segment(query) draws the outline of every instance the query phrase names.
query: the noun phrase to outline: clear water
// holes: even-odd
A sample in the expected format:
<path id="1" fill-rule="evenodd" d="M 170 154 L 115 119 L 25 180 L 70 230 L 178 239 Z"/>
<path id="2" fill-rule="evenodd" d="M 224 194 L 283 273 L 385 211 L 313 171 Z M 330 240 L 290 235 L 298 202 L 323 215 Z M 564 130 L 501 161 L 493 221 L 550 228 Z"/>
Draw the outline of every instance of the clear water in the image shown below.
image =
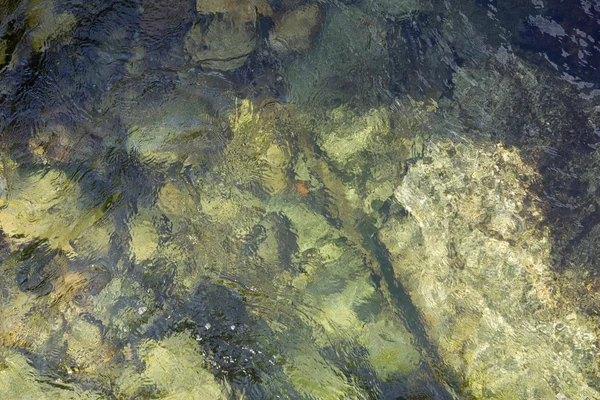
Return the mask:
<path id="1" fill-rule="evenodd" d="M 600 399 L 599 331 L 600 299 L 600 181 L 600 3 L 596 0 L 469 1 L 465 0 L 125 0 L 121 1 L 37 0 L 0 0 L 0 399 Z"/>

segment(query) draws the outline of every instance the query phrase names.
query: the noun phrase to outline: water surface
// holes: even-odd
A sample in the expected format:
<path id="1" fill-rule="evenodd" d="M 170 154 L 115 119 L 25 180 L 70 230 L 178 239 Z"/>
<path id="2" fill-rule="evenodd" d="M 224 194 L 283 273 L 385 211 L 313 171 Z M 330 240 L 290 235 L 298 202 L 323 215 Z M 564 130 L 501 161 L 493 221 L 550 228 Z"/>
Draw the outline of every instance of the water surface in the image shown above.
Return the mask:
<path id="1" fill-rule="evenodd" d="M 600 153 L 600 3 L 594 0 L 469 1 L 463 0 L 130 0 L 124 1 L 0 0 L 0 398 L 17 399 L 600 399 L 599 333 L 600 243 Z"/>

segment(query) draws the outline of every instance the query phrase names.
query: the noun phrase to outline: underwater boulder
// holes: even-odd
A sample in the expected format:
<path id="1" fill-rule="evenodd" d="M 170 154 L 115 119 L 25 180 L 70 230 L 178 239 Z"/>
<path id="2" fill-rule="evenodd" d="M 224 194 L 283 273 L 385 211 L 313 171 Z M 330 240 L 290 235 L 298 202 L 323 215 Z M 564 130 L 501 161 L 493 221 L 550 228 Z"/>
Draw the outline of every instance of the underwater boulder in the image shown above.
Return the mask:
<path id="1" fill-rule="evenodd" d="M 319 267 L 309 272 L 307 285 L 303 290 L 303 304 L 314 308 L 314 321 L 327 334 L 329 343 L 343 342 L 347 335 L 367 350 L 366 361 L 383 380 L 394 375 L 405 375 L 415 370 L 421 360 L 420 354 L 414 346 L 415 340 L 389 305 L 383 294 L 376 286 L 372 278 L 372 270 L 366 265 L 362 254 L 343 239 L 339 239 L 322 245 L 323 253 L 329 255 Z M 314 250 L 321 252 L 321 247 Z"/>
<path id="2" fill-rule="evenodd" d="M 77 23 L 76 17 L 72 14 L 67 12 L 59 13 L 56 10 L 56 4 L 52 1 L 48 1 L 34 0 L 29 3 L 26 12 L 27 16 L 26 25 L 29 30 L 29 40 L 34 51 L 39 52 L 45 50 L 51 42 L 67 42 L 69 39 L 69 32 L 71 34 Z"/>
<path id="3" fill-rule="evenodd" d="M 33 161 L 41 164 L 57 166 L 63 166 L 71 162 L 87 162 L 92 165 L 98 159 L 99 153 L 99 149 L 102 143 L 102 138 L 89 132 L 85 126 L 73 127 L 52 119 L 47 121 L 41 122 L 32 130 L 31 135 L 27 141 L 28 149 L 33 157 Z"/>
<path id="4" fill-rule="evenodd" d="M 150 326 L 149 320 L 155 315 L 146 312 L 155 306 L 155 298 L 153 292 L 144 290 L 143 282 L 135 281 L 122 278 L 113 278 L 99 292 L 91 298 L 90 309 L 93 314 L 95 319 L 105 327 L 103 332 L 105 340 L 117 341 L 129 338 L 133 335 L 138 335 Z"/>
<path id="5" fill-rule="evenodd" d="M 384 108 L 378 109 L 372 109 L 362 114 L 355 111 L 344 105 L 331 111 L 317 131 L 317 141 L 322 150 L 326 153 L 336 167 L 341 170 L 346 170 L 353 165 L 356 158 L 360 158 L 361 152 L 373 149 L 386 135 L 390 135 L 390 119 L 388 111 Z"/>
<path id="6" fill-rule="evenodd" d="M 598 128 L 600 124 L 600 103 L 597 97 L 584 95 L 576 88 L 554 75 L 552 71 L 534 65 L 516 56 L 504 48 L 500 48 L 486 63 L 465 69 L 453 77 L 454 87 L 453 101 L 444 100 L 440 102 L 446 123 L 438 124 L 436 131 L 452 134 L 456 129 L 479 141 L 497 140 L 519 149 L 520 156 L 539 171 L 540 177 L 530 188 L 539 198 L 540 211 L 545 216 L 544 225 L 549 229 L 551 244 L 550 263 L 553 270 L 561 276 L 555 289 L 566 302 L 580 305 L 590 317 L 596 315 L 600 302 L 591 293 L 600 281 L 600 248 L 596 244 L 600 220 L 599 186 L 600 158 Z"/>
<path id="7" fill-rule="evenodd" d="M 19 4 L 19 0 L 1 0 L 0 3 L 0 24 L 16 9 Z"/>
<path id="8" fill-rule="evenodd" d="M 225 160 L 218 170 L 224 178 L 238 186 L 248 188 L 258 185 L 265 192 L 271 194 L 279 193 L 289 187 L 290 183 L 288 178 L 293 145 L 289 133 L 279 128 L 280 123 L 287 120 L 287 115 L 289 111 L 285 105 L 274 101 L 264 104 L 256 104 L 246 99 L 236 103 L 235 107 L 230 114 L 230 125 L 233 136 L 225 151 Z"/>
<path id="9" fill-rule="evenodd" d="M 38 399 L 42 400 L 51 399 L 72 399 L 74 391 L 80 393 L 88 399 L 98 399 L 105 398 L 104 394 L 91 390 L 85 390 L 80 387 L 75 387 L 68 384 L 64 384 L 58 379 L 50 383 L 48 379 L 37 372 L 26 356 L 13 349 L 3 348 L 0 351 L 0 397 L 7 399 Z"/>
<path id="10" fill-rule="evenodd" d="M 158 397 L 168 399 L 213 400 L 230 398 L 229 388 L 224 384 L 216 380 L 212 373 L 204 368 L 204 359 L 201 349 L 188 332 L 182 332 L 174 334 L 159 341 L 149 340 L 139 346 L 139 355 L 145 365 L 142 375 L 142 379 L 138 379 L 134 374 L 124 377 L 119 383 L 122 389 L 126 389 L 123 394 L 134 396 L 136 392 L 143 393 L 142 388 L 154 385 Z"/>
<path id="11" fill-rule="evenodd" d="M 139 262 L 150 259 L 157 249 L 159 238 L 158 234 L 152 220 L 152 214 L 145 212 L 147 213 L 139 213 L 130 221 L 129 233 L 131 237 L 131 243 L 130 248 L 132 256 Z"/>
<path id="12" fill-rule="evenodd" d="M 332 168 L 341 178 L 345 186 L 345 196 L 355 208 L 360 209 L 366 214 L 377 218 L 384 204 L 392 197 L 394 188 L 398 185 L 406 171 L 406 166 L 422 155 L 424 140 L 430 135 L 431 125 L 430 115 L 436 111 L 438 106 L 434 98 L 427 101 L 417 101 L 410 99 L 397 99 L 391 104 L 362 111 L 345 106 L 339 107 L 317 118 L 314 130 L 315 141 Z"/>
<path id="13" fill-rule="evenodd" d="M 7 235 L 16 239 L 21 242 L 37 239 L 47 239 L 53 247 L 67 246 L 69 240 L 74 239 L 73 235 L 79 236 L 74 228 L 86 220 L 79 201 L 81 195 L 79 186 L 68 178 L 64 172 L 54 169 L 47 170 L 28 174 L 25 173 L 17 179 L 9 181 L 8 186 L 9 199 L 0 212 L 0 225 Z"/>
<path id="14" fill-rule="evenodd" d="M 528 189 L 540 178 L 538 172 L 522 160 L 517 150 L 498 144 L 455 143 L 447 139 L 435 139 L 430 142 L 424 157 L 410 168 L 402 184 L 396 191 L 396 199 L 408 212 L 408 216 L 396 216 L 386 223 L 380 233 L 380 238 L 392 255 L 395 273 L 422 314 L 428 333 L 437 345 L 440 355 L 466 382 L 465 392 L 476 398 L 518 398 L 531 393 L 550 398 L 598 398 L 600 394 L 589 384 L 597 373 L 597 330 L 594 323 L 579 310 L 576 304 L 566 304 L 554 289 L 558 278 L 550 266 L 551 243 L 537 196 Z"/>
<path id="15" fill-rule="evenodd" d="M 269 37 L 269 43 L 271 48 L 278 53 L 294 53 L 306 51 L 310 48 L 313 38 L 318 31 L 321 18 L 321 12 L 319 6 L 315 4 L 311 4 L 283 13 L 274 20 L 275 25 L 271 31 Z"/>
<path id="16" fill-rule="evenodd" d="M 386 91 L 389 75 L 387 69 L 387 48 L 384 27 L 377 18 L 369 15 L 356 6 L 336 5 L 329 8 L 323 22 L 321 31 L 310 49 L 292 60 L 287 64 L 284 77 L 288 86 L 288 96 L 290 101 L 309 106 L 323 106 L 335 108 L 345 103 L 351 106 L 366 107 L 377 104 Z"/>
<path id="17" fill-rule="evenodd" d="M 182 88 L 176 88 L 171 92 L 167 100 L 158 101 L 155 97 L 144 103 L 127 104 L 127 114 L 123 116 L 129 128 L 129 133 L 126 146 L 128 151 L 137 155 L 143 163 L 167 168 L 174 164 L 206 164 L 210 165 L 213 158 L 218 157 L 226 141 L 226 124 L 213 109 L 212 99 L 189 92 Z"/>
<path id="18" fill-rule="evenodd" d="M 389 18 L 394 18 L 403 19 L 408 17 L 412 14 L 420 13 L 430 11 L 432 11 L 433 7 L 431 0 L 369 0 L 365 3 L 368 7 L 381 13 Z"/>
<path id="19" fill-rule="evenodd" d="M 259 34 L 258 21 L 259 15 L 270 16 L 272 12 L 267 0 L 225 1 L 197 0 L 196 7 L 200 19 L 188 32 L 185 38 L 185 48 L 194 62 L 205 68 L 226 71 L 234 70 L 242 66 L 256 47 Z"/>
<path id="20" fill-rule="evenodd" d="M 0 66 L 4 66 L 6 64 L 7 56 L 7 52 L 8 44 L 6 40 L 0 40 Z"/>

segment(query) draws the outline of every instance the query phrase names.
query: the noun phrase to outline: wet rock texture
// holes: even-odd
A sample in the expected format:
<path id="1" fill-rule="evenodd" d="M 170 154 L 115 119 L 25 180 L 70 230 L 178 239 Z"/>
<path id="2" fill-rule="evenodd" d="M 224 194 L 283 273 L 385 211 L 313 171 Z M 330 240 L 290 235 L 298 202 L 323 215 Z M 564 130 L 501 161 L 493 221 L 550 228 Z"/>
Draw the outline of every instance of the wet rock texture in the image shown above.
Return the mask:
<path id="1" fill-rule="evenodd" d="M 321 13 L 319 6 L 315 4 L 311 4 L 294 9 L 281 14 L 275 21 L 275 26 L 269 37 L 270 46 L 276 51 L 285 53 L 290 52 L 300 52 L 308 50 L 311 44 L 311 40 L 318 32 Z"/>
<path id="2" fill-rule="evenodd" d="M 227 2 L 198 0 L 195 6 L 200 18 L 185 37 L 185 48 L 191 55 L 194 61 L 205 67 L 221 70 L 230 70 L 238 68 L 243 65 L 248 57 L 255 50 L 257 43 L 258 21 L 259 15 L 270 16 L 272 11 L 266 0 L 261 2 L 247 1 L 233 1 Z"/>
<path id="3" fill-rule="evenodd" d="M 34 0 L 0 2 L 0 398 L 333 399 L 441 398 L 508 399 L 600 399 L 599 335 L 599 153 L 600 104 L 592 83 L 583 83 L 532 64 L 522 36 L 513 49 L 505 38 L 522 35 L 530 5 L 509 11 L 514 21 L 500 27 L 493 23 L 498 7 L 488 2 L 251 0 L 141 1 L 100 4 Z"/>
<path id="4" fill-rule="evenodd" d="M 551 242 L 548 231 L 541 224 L 543 215 L 538 206 L 539 200 L 528 189 L 540 178 L 536 171 L 522 162 L 517 150 L 488 145 L 458 144 L 449 141 L 433 141 L 425 158 L 409 170 L 402 184 L 395 192 L 396 199 L 408 210 L 409 217 L 395 219 L 385 225 L 380 234 L 383 241 L 394 256 L 394 271 L 405 285 L 416 305 L 423 313 L 430 333 L 437 340 L 441 356 L 467 379 L 470 391 L 478 398 L 506 398 L 526 396 L 532 393 L 543 397 L 566 396 L 570 398 L 598 396 L 596 392 L 585 384 L 585 376 L 594 377 L 597 372 L 596 328 L 594 322 L 579 311 L 576 305 L 558 305 L 565 300 L 556 291 L 556 281 L 560 279 L 552 270 L 550 262 Z"/>

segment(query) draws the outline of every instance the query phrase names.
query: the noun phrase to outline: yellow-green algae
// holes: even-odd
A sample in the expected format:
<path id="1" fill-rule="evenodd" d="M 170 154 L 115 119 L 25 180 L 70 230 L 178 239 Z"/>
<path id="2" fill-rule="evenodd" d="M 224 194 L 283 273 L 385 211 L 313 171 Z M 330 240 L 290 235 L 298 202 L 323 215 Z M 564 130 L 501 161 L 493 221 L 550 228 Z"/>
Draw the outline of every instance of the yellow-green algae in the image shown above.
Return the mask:
<path id="1" fill-rule="evenodd" d="M 57 247 L 67 246 L 71 228 L 84 219 L 83 212 L 79 207 L 78 200 L 80 196 L 78 185 L 73 182 L 69 181 L 65 173 L 58 170 L 51 169 L 38 173 L 16 177 L 8 183 L 11 194 L 5 205 L 0 212 L 1 228 L 10 236 L 16 236 L 25 240 L 31 240 L 37 238 L 47 239 Z"/>
<path id="2" fill-rule="evenodd" d="M 60 382 L 46 383 L 37 379 L 37 373 L 34 367 L 30 366 L 25 356 L 14 350 L 3 348 L 0 351 L 0 397 L 8 399 L 38 399 L 42 400 L 59 399 L 75 399 L 84 397 L 87 399 L 102 399 L 102 394 L 86 391 L 85 393 L 74 391 L 67 387 L 63 389 L 60 388 Z"/>
<path id="3" fill-rule="evenodd" d="M 328 224 L 324 217 L 312 211 L 308 205 L 298 204 L 298 195 L 287 181 L 291 178 L 286 164 L 288 143 L 278 127 L 287 117 L 282 105 L 267 106 L 256 112 L 251 102 L 243 101 L 233 112 L 232 123 L 233 139 L 227 148 L 224 156 L 231 168 L 235 168 L 236 175 L 224 170 L 221 176 L 227 180 L 236 177 L 241 184 L 251 188 L 254 182 L 272 195 L 266 203 L 247 192 L 206 179 L 202 181 L 200 212 L 205 228 L 194 241 L 196 257 L 207 271 L 217 269 L 237 277 L 260 293 L 267 293 L 275 289 L 282 300 L 286 298 L 309 308 L 320 307 L 325 311 L 318 318 L 305 321 L 311 326 L 317 347 L 313 341 L 309 347 L 286 352 L 289 366 L 284 368 L 298 391 L 322 398 L 342 398 L 356 389 L 341 380 L 338 373 L 328 367 L 319 367 L 324 361 L 317 351 L 318 346 L 326 346 L 333 341 L 342 345 L 348 337 L 348 332 L 338 339 L 338 332 L 344 332 L 356 323 L 356 343 L 368 349 L 373 367 L 384 377 L 388 375 L 408 374 L 416 368 L 421 355 L 412 348 L 412 339 L 399 320 L 395 321 L 389 312 L 377 314 L 372 322 L 360 322 L 354 309 L 378 294 L 370 279 L 371 270 L 365 264 L 359 251 L 341 248 L 333 242 L 343 237 L 344 232 Z M 300 253 L 310 252 L 320 254 L 324 261 L 308 268 L 306 274 L 291 277 L 285 270 L 277 271 L 281 264 L 277 242 L 270 232 L 277 232 L 279 224 L 269 217 L 263 219 L 266 212 L 289 219 Z M 220 242 L 227 232 L 240 240 L 240 245 L 259 223 L 267 232 L 267 237 L 256 247 L 256 253 L 271 270 L 272 276 L 268 283 L 262 279 L 261 270 L 239 268 Z M 313 286 L 326 276 L 339 282 L 335 285 L 349 286 L 343 293 L 323 296 L 322 287 L 313 295 Z M 273 190 L 273 181 L 269 177 L 277 171 L 285 178 L 278 190 Z M 299 288 L 298 294 L 288 293 L 278 286 L 287 283 Z M 309 386 L 306 377 L 315 376 L 314 368 L 321 371 L 319 380 Z M 359 274 L 363 277 L 354 283 L 346 282 L 347 276 Z M 274 118 L 268 107 L 275 107 L 284 111 Z M 193 276 L 186 272 L 187 287 L 193 287 Z M 332 321 L 331 317 L 345 316 L 351 319 L 347 321 Z M 159 202 L 166 211 L 172 202 L 159 200 Z M 167 193 L 182 193 L 169 184 L 172 189 L 163 189 Z M 345 252 L 348 256 L 342 261 L 335 261 Z M 386 326 L 396 333 L 384 332 Z M 178 215 L 174 208 L 170 215 Z M 305 165 L 305 175 L 310 173 Z M 286 112 L 299 112 L 291 109 Z"/>

